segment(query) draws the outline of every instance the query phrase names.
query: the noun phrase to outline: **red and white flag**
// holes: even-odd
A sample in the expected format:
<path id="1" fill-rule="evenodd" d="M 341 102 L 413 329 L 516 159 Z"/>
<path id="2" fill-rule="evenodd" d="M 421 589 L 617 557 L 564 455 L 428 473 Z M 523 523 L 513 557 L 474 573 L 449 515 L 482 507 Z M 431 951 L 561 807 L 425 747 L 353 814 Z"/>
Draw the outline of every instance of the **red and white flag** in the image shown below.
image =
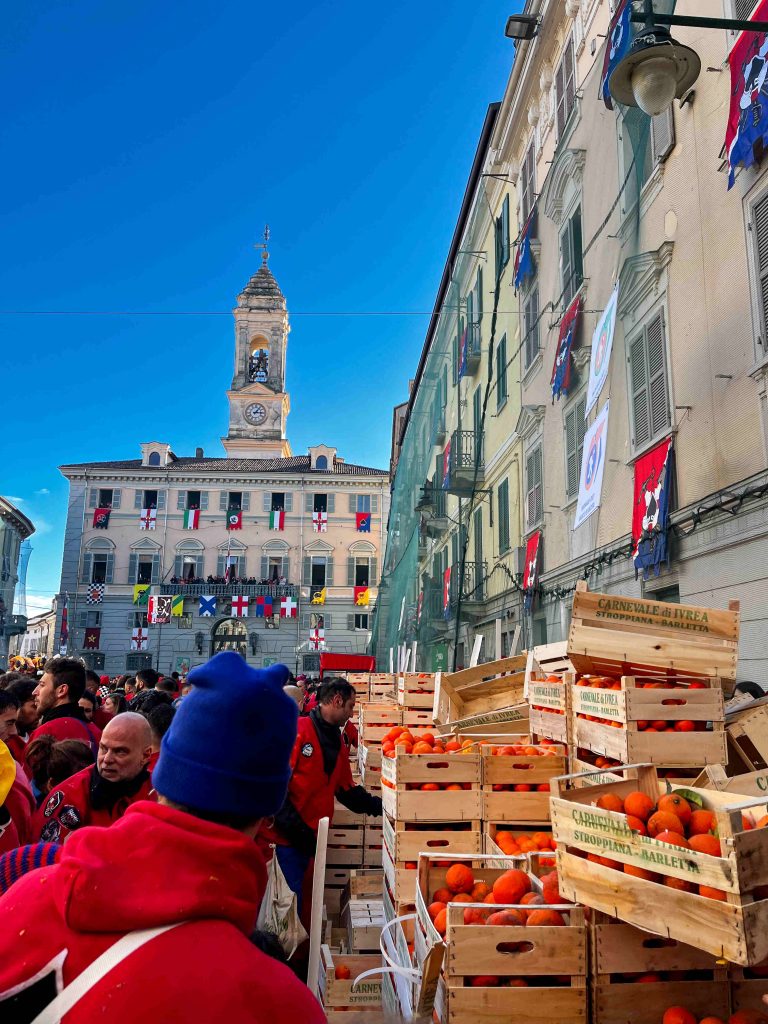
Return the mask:
<path id="1" fill-rule="evenodd" d="M 200 510 L 198 509 L 189 509 L 184 511 L 184 529 L 199 529 Z"/>
<path id="2" fill-rule="evenodd" d="M 284 530 L 285 524 L 285 511 L 280 509 L 270 511 L 270 529 L 280 531 Z"/>
<path id="3" fill-rule="evenodd" d="M 538 582 L 542 531 L 536 531 L 528 538 L 526 550 L 526 561 L 523 574 L 524 604 L 527 610 L 532 607 L 535 589 Z"/>
<path id="4" fill-rule="evenodd" d="M 172 607 L 173 599 L 171 595 L 155 595 L 148 598 L 148 622 L 152 624 L 167 624 L 170 620 L 172 612 Z"/>
<path id="5" fill-rule="evenodd" d="M 140 519 L 140 530 L 156 530 L 156 524 L 157 510 L 154 508 L 148 508 L 146 509 L 142 509 Z"/>
<path id="6" fill-rule="evenodd" d="M 248 617 L 249 601 L 249 597 L 246 595 L 234 595 L 231 600 L 232 617 Z"/>
<path id="7" fill-rule="evenodd" d="M 317 650 L 323 648 L 325 645 L 324 628 L 320 627 L 315 627 L 310 633 L 310 643 L 313 648 Z"/>
<path id="8" fill-rule="evenodd" d="M 312 516 L 314 532 L 327 532 L 327 525 L 328 523 L 327 512 L 319 511 L 315 511 Z"/>
<path id="9" fill-rule="evenodd" d="M 296 618 L 297 614 L 297 602 L 290 597 L 285 597 L 281 599 L 280 608 L 280 617 L 291 618 Z"/>
<path id="10" fill-rule="evenodd" d="M 130 649 L 133 651 L 144 651 L 148 645 L 148 631 L 142 628 L 133 628 L 132 633 L 131 644 Z"/>

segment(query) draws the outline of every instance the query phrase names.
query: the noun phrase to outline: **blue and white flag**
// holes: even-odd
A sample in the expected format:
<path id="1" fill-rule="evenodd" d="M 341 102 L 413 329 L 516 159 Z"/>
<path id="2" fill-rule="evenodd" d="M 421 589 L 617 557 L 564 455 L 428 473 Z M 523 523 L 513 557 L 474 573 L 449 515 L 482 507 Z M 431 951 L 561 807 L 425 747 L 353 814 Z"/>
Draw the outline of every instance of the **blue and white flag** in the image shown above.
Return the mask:
<path id="1" fill-rule="evenodd" d="M 630 18 L 632 11 L 632 0 L 622 0 L 611 21 L 606 39 L 603 68 L 600 87 L 600 95 L 609 111 L 613 109 L 613 105 L 609 87 L 610 76 L 626 55 L 631 45 L 633 34 L 632 23 Z"/>
<path id="2" fill-rule="evenodd" d="M 584 440 L 580 481 L 578 499 L 573 528 L 577 529 L 583 523 L 600 507 L 603 476 L 606 458 L 609 405 L 608 400 L 587 433 Z"/>
<path id="3" fill-rule="evenodd" d="M 725 142 L 730 172 L 728 188 L 732 187 L 738 166 L 749 167 L 761 160 L 768 141 L 768 36 L 763 32 L 742 32 L 733 47 L 728 59 L 731 75 L 731 88 L 730 109 Z M 762 1 L 750 20 L 768 20 L 768 0 Z"/>
<path id="4" fill-rule="evenodd" d="M 616 319 L 619 285 L 617 284 L 609 299 L 604 311 L 596 327 L 592 340 L 589 378 L 585 411 L 585 418 L 597 402 L 608 375 Z"/>
<path id="5" fill-rule="evenodd" d="M 208 595 L 201 595 L 199 603 L 199 611 L 198 613 L 200 617 L 211 617 L 215 616 L 217 608 L 217 600 L 216 596 Z"/>
<path id="6" fill-rule="evenodd" d="M 534 220 L 536 209 L 531 211 L 523 229 L 516 250 L 514 266 L 514 286 L 516 291 L 526 279 L 534 274 L 535 268 L 531 246 L 531 238 L 534 233 Z"/>

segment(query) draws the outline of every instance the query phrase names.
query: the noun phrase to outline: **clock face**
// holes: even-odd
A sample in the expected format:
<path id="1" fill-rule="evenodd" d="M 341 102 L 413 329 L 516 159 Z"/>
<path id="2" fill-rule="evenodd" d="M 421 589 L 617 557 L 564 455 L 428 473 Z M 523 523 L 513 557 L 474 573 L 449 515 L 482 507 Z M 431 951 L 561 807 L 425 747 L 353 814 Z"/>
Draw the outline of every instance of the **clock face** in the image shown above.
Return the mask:
<path id="1" fill-rule="evenodd" d="M 244 416 L 249 423 L 256 425 L 262 424 L 266 420 L 267 412 L 265 406 L 259 403 L 251 403 L 244 409 Z"/>

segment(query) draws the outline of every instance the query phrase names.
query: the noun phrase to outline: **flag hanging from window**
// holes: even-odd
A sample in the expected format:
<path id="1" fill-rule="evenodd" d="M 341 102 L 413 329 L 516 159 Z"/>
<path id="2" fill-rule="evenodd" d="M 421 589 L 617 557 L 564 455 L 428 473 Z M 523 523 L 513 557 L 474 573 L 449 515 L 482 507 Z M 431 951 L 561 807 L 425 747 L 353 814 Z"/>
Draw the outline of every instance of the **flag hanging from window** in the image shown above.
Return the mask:
<path id="1" fill-rule="evenodd" d="M 354 596 L 354 602 L 355 606 L 369 606 L 369 599 L 370 591 L 368 586 L 356 586 L 353 588 Z"/>
<path id="2" fill-rule="evenodd" d="M 297 618 L 297 602 L 290 597 L 285 597 L 281 599 L 280 608 L 280 617 L 287 618 Z"/>
<path id="3" fill-rule="evenodd" d="M 671 437 L 658 445 L 635 462 L 634 495 L 632 525 L 632 537 L 633 556 L 636 578 L 641 570 L 647 580 L 651 567 L 658 576 L 662 562 L 671 560 L 668 536 L 674 474 L 674 451 Z"/>
<path id="4" fill-rule="evenodd" d="M 142 628 L 133 628 L 132 633 L 130 648 L 133 651 L 143 651 L 147 649 L 149 636 L 148 631 Z"/>
<path id="5" fill-rule="evenodd" d="M 255 609 L 255 613 L 256 617 L 271 617 L 273 614 L 273 600 L 271 596 L 259 596 L 256 598 Z"/>
<path id="6" fill-rule="evenodd" d="M 325 632 L 323 627 L 316 627 L 310 631 L 310 644 L 316 651 L 325 647 Z"/>
<path id="7" fill-rule="evenodd" d="M 230 508 L 227 513 L 227 530 L 238 530 L 242 529 L 242 510 L 240 509 Z"/>
<path id="8" fill-rule="evenodd" d="M 190 530 L 199 529 L 200 509 L 189 509 L 184 512 L 184 529 Z"/>
<path id="9" fill-rule="evenodd" d="M 443 593 L 442 597 L 443 605 L 443 615 L 447 620 L 450 616 L 450 594 L 451 568 L 450 566 L 444 570 L 443 577 Z"/>
<path id="10" fill-rule="evenodd" d="M 64 602 L 62 609 L 62 613 L 60 633 L 59 654 L 62 656 L 66 656 L 68 649 L 68 604 L 66 596 Z"/>
<path id="11" fill-rule="evenodd" d="M 311 604 L 316 605 L 324 605 L 327 594 L 327 588 L 325 587 L 317 591 L 313 591 L 311 595 Z"/>
<path id="12" fill-rule="evenodd" d="M 729 166 L 728 189 L 733 186 L 736 170 L 739 166 L 747 168 L 761 161 L 765 149 L 768 145 L 768 37 L 765 32 L 742 32 L 737 39 L 728 58 L 731 76 L 731 88 L 730 109 L 725 142 Z M 768 0 L 762 0 L 749 20 L 768 20 Z"/>
<path id="13" fill-rule="evenodd" d="M 450 485 L 451 444 L 451 441 L 449 440 L 443 452 L 443 466 L 442 489 L 447 490 Z"/>
<path id="14" fill-rule="evenodd" d="M 531 246 L 531 240 L 535 232 L 534 221 L 536 210 L 535 205 L 523 228 L 517 245 L 514 266 L 514 287 L 516 291 L 535 272 L 535 268 Z"/>
<path id="15" fill-rule="evenodd" d="M 605 47 L 603 66 L 600 85 L 600 96 L 609 110 L 614 109 L 609 87 L 610 76 L 626 55 L 632 42 L 633 34 L 632 23 L 630 17 L 632 10 L 631 0 L 622 0 L 615 12 L 609 26 Z"/>
<path id="16" fill-rule="evenodd" d="M 356 531 L 362 533 L 371 533 L 371 512 L 356 512 Z"/>
<path id="17" fill-rule="evenodd" d="M 571 385 L 572 351 L 580 320 L 582 298 L 580 294 L 573 301 L 565 313 L 561 322 L 556 355 L 553 367 L 551 382 L 553 401 L 568 393 Z"/>
<path id="18" fill-rule="evenodd" d="M 467 350 L 468 328 L 466 326 L 459 340 L 458 353 L 458 359 L 457 376 L 459 381 L 465 376 L 467 367 Z"/>
<path id="19" fill-rule="evenodd" d="M 149 597 L 148 606 L 148 622 L 152 624 L 165 624 L 169 622 L 172 614 L 172 595 L 154 595 Z"/>
<path id="20" fill-rule="evenodd" d="M 155 530 L 156 526 L 156 522 L 157 512 L 156 508 L 147 508 L 141 510 L 140 523 L 140 530 Z"/>
<path id="21" fill-rule="evenodd" d="M 602 389 L 607 379 L 612 349 L 618 302 L 619 284 L 617 283 L 599 320 L 592 338 L 590 366 L 590 371 L 585 410 L 585 418 L 597 402 Z"/>
<path id="22" fill-rule="evenodd" d="M 249 601 L 249 597 L 246 595 L 234 595 L 231 600 L 231 612 L 233 617 L 248 617 Z"/>
<path id="23" fill-rule="evenodd" d="M 174 595 L 172 598 L 171 615 L 178 617 L 182 616 L 184 611 L 184 597 L 181 595 Z"/>
<path id="24" fill-rule="evenodd" d="M 85 630 L 84 645 L 84 649 L 98 649 L 100 644 L 100 627 L 92 627 Z"/>
<path id="25" fill-rule="evenodd" d="M 314 532 L 327 532 L 327 522 L 328 524 L 327 512 L 323 511 L 314 511 L 312 517 Z"/>
<path id="26" fill-rule="evenodd" d="M 526 558 L 523 576 L 524 606 L 529 612 L 533 606 L 536 588 L 538 584 L 542 535 L 541 531 L 535 531 L 528 539 L 526 549 Z"/>
<path id="27" fill-rule="evenodd" d="M 215 616 L 217 609 L 217 597 L 212 595 L 201 595 L 199 601 L 199 608 L 198 615 L 201 617 L 211 617 Z"/>
<path id="28" fill-rule="evenodd" d="M 102 507 L 94 509 L 92 524 L 93 528 L 106 529 L 108 528 L 111 511 L 111 509 L 106 507 Z"/>
<path id="29" fill-rule="evenodd" d="M 133 604 L 141 606 L 147 606 L 149 597 L 149 593 L 150 584 L 135 584 L 133 587 Z"/>
<path id="30" fill-rule="evenodd" d="M 285 514 L 284 510 L 281 509 L 277 510 L 272 510 L 270 513 L 270 521 L 269 526 L 270 530 L 276 530 L 280 531 L 284 530 L 285 522 Z"/>
<path id="31" fill-rule="evenodd" d="M 584 437 L 581 471 L 577 506 L 573 526 L 574 530 L 583 524 L 600 506 L 604 470 L 606 461 L 609 405 L 607 400 Z"/>
<path id="32" fill-rule="evenodd" d="M 101 604 L 103 600 L 105 589 L 105 583 L 90 583 L 86 593 L 86 604 L 90 605 Z"/>

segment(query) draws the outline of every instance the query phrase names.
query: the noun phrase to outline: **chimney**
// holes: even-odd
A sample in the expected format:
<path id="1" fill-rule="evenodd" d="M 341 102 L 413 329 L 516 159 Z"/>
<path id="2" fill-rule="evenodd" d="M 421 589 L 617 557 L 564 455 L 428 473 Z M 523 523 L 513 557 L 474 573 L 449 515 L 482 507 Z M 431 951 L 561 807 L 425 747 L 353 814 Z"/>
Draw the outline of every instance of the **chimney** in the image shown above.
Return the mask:
<path id="1" fill-rule="evenodd" d="M 203 447 L 197 447 L 195 450 L 195 459 L 199 460 L 203 459 L 204 455 Z"/>

